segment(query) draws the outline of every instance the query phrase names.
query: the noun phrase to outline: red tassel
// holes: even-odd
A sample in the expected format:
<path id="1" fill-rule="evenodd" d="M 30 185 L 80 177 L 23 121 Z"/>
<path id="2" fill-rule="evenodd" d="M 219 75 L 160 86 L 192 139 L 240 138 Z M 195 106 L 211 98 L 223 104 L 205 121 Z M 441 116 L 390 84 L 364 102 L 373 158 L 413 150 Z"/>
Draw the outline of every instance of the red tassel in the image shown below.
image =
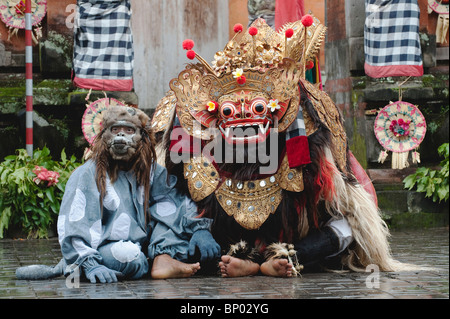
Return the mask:
<path id="1" fill-rule="evenodd" d="M 284 240 L 284 230 L 281 230 L 279 234 L 279 238 L 278 241 L 280 242 L 284 242 L 287 240 Z"/>
<path id="2" fill-rule="evenodd" d="M 306 27 L 308 27 L 312 25 L 314 21 L 313 17 L 310 15 L 307 15 L 303 16 L 301 20 L 302 24 Z"/>
<path id="3" fill-rule="evenodd" d="M 182 45 L 184 50 L 192 50 L 195 44 L 193 40 L 189 39 L 187 39 L 183 41 Z"/>
<path id="4" fill-rule="evenodd" d="M 191 60 L 195 59 L 196 55 L 195 51 L 191 50 L 187 51 L 187 58 Z"/>
<path id="5" fill-rule="evenodd" d="M 333 173 L 335 170 L 333 166 L 325 158 L 321 158 L 319 165 L 319 171 L 315 180 L 315 196 L 314 201 L 315 199 L 316 208 L 313 213 L 313 217 L 314 223 L 316 228 L 318 228 L 318 220 L 317 205 L 322 197 L 326 201 L 332 201 L 336 194 L 335 187 L 333 180 Z"/>
<path id="6" fill-rule="evenodd" d="M 206 212 L 206 210 L 204 209 L 200 211 L 196 217 L 197 218 L 203 218 L 205 216 Z"/>
<path id="7" fill-rule="evenodd" d="M 248 30 L 249 34 L 252 36 L 254 36 L 258 34 L 258 29 L 255 27 L 250 27 Z"/>
<path id="8" fill-rule="evenodd" d="M 235 33 L 238 33 L 243 31 L 243 25 L 238 23 L 239 24 L 235 24 L 233 29 Z"/>
<path id="9" fill-rule="evenodd" d="M 336 194 L 335 186 L 333 180 L 333 174 L 335 170 L 333 166 L 325 159 L 320 159 L 320 170 L 316 178 L 315 182 L 317 191 L 315 200 L 317 204 L 318 203 L 320 195 L 322 195 L 325 201 L 332 201 Z"/>
<path id="10" fill-rule="evenodd" d="M 295 202 L 295 206 L 297 214 L 298 217 L 302 216 L 301 215 L 302 210 L 305 208 L 306 204 L 306 200 L 304 196 L 299 196 Z"/>
<path id="11" fill-rule="evenodd" d="M 286 38 L 291 38 L 293 36 L 294 32 L 295 31 L 291 28 L 290 28 L 286 30 L 285 34 Z"/>

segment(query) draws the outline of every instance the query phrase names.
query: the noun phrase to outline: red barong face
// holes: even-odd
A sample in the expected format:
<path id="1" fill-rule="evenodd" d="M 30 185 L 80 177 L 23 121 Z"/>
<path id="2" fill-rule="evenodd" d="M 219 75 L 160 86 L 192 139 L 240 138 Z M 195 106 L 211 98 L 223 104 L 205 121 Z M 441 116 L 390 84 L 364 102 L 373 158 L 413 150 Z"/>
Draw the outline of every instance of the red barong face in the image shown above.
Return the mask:
<path id="1" fill-rule="evenodd" d="M 224 139 L 230 144 L 237 144 L 260 143 L 264 142 L 277 121 L 286 112 L 289 101 L 281 102 L 270 98 L 268 95 L 261 92 L 241 91 L 221 97 L 217 114 L 218 118 L 217 124 Z"/>

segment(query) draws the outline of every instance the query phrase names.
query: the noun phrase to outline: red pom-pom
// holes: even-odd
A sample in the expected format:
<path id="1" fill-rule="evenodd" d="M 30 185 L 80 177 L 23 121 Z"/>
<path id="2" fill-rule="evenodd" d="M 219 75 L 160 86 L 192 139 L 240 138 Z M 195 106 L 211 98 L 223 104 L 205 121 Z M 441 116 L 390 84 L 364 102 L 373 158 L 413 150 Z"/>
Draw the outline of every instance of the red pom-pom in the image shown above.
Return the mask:
<path id="1" fill-rule="evenodd" d="M 285 34 L 286 38 L 291 38 L 293 36 L 294 32 L 295 31 L 291 28 L 290 28 L 286 30 Z"/>
<path id="2" fill-rule="evenodd" d="M 189 39 L 187 39 L 183 41 L 182 46 L 183 44 L 183 49 L 186 50 L 192 50 L 192 48 L 193 48 L 195 44 L 193 40 Z"/>
<path id="3" fill-rule="evenodd" d="M 255 27 L 250 27 L 248 30 L 249 34 L 252 36 L 254 36 L 258 34 L 258 29 Z"/>
<path id="4" fill-rule="evenodd" d="M 306 27 L 308 27 L 312 25 L 314 21 L 313 17 L 312 16 L 308 14 L 308 15 L 303 16 L 301 20 L 302 24 Z"/>
<path id="5" fill-rule="evenodd" d="M 308 61 L 306 65 L 306 69 L 312 69 L 314 66 L 314 62 L 312 61 Z"/>
<path id="6" fill-rule="evenodd" d="M 237 83 L 240 85 L 242 85 L 246 83 L 246 77 L 242 75 L 242 77 L 241 75 L 238 79 L 237 77 Z"/>
<path id="7" fill-rule="evenodd" d="M 234 27 L 234 29 L 233 29 L 235 33 L 238 33 L 243 31 L 243 25 L 238 23 L 239 24 L 235 24 Z"/>
<path id="8" fill-rule="evenodd" d="M 196 56 L 196 55 L 195 51 L 191 50 L 188 50 L 187 53 L 187 57 L 188 59 L 193 60 Z"/>

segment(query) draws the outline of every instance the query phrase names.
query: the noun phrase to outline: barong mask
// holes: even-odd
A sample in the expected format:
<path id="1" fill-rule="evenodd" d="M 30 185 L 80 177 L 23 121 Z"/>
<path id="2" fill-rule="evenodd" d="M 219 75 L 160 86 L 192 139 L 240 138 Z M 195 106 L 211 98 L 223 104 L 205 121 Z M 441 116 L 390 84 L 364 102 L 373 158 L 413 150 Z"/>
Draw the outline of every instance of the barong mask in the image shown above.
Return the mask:
<path id="1" fill-rule="evenodd" d="M 318 50 L 326 29 L 308 14 L 301 21 L 287 24 L 278 32 L 273 31 L 262 19 L 256 20 L 245 34 L 231 40 L 222 51 L 216 53 L 214 62 L 210 65 L 193 50 L 193 40 L 182 42 L 189 59 L 197 58 L 201 63 L 188 65 L 170 84 L 171 89 L 159 103 L 152 120 L 151 128 L 161 136 L 161 142 L 158 146 L 170 172 L 175 172 L 182 187 L 186 187 L 202 216 L 215 219 L 212 228 L 217 240 L 225 245 L 243 238 L 251 240 L 249 247 L 270 243 L 273 238 L 288 243 L 295 237 L 306 238 L 311 226 L 318 229 L 323 227 L 319 223 L 326 213 L 341 220 L 343 214 L 347 218 L 355 239 L 344 262 L 353 270 L 362 265 L 361 270 L 373 263 L 381 265 L 383 269 L 391 269 L 386 229 L 372 198 L 366 191 L 366 185 L 370 185 L 370 179 L 358 174 L 364 183 L 358 183 L 353 173 L 354 168 L 363 172 L 349 152 L 342 114 L 329 95 L 305 79 L 305 70 Z M 230 144 L 264 139 L 265 132 L 277 129 L 280 135 L 271 134 L 261 146 L 276 144 L 272 136 L 281 142 L 278 148 L 269 149 L 271 159 L 275 158 L 278 164 L 274 171 L 262 172 L 263 162 L 238 161 L 237 144 L 227 149 L 230 160 L 224 162 L 220 147 L 214 148 L 224 135 Z M 239 136 L 232 131 L 247 126 L 256 136 Z M 289 259 L 290 245 L 276 249 L 286 251 L 285 257 Z M 182 161 L 175 161 L 174 155 L 186 155 Z M 235 33 L 242 33 L 242 26 L 235 26 Z M 255 238 L 264 240 L 252 245 Z"/>
<path id="2" fill-rule="evenodd" d="M 240 24 L 235 27 L 236 36 L 230 41 L 222 51 L 217 52 L 211 66 L 193 50 L 193 40 L 184 40 L 183 45 L 189 59 L 197 58 L 200 64 L 190 65 L 169 83 L 176 98 L 176 112 L 181 125 L 191 136 L 209 141 L 214 135 L 211 130 L 218 130 L 227 142 L 236 144 L 256 142 L 264 142 L 270 131 L 285 132 L 295 120 L 300 108 L 300 95 L 298 84 L 304 77 L 305 65 L 314 58 L 324 37 L 326 28 L 315 18 L 312 25 L 307 28 L 299 21 L 288 24 L 277 33 L 262 19 L 258 19 L 252 25 L 238 40 L 237 37 L 244 30 Z M 160 114 L 156 113 L 152 124 L 157 127 Z"/>

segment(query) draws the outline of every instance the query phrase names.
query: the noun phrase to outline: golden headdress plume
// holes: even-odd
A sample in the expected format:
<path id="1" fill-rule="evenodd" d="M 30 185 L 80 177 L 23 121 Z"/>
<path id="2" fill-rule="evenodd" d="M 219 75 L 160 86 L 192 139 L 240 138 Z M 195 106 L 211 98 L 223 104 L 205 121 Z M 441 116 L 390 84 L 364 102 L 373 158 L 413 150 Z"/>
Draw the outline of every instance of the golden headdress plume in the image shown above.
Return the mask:
<path id="1" fill-rule="evenodd" d="M 258 19 L 252 23 L 247 32 L 237 41 L 236 36 L 225 46 L 224 50 L 217 52 L 212 63 L 216 75 L 219 76 L 226 74 L 237 68 L 259 70 L 265 70 L 276 66 L 282 62 L 283 58 L 289 58 L 303 65 L 312 60 L 316 55 L 325 37 L 326 27 L 322 25 L 318 19 L 308 15 L 309 20 L 305 19 L 284 25 L 277 33 L 262 19 Z"/>
<path id="2" fill-rule="evenodd" d="M 296 61 L 300 61 L 301 64 L 305 64 L 310 61 L 316 56 L 325 37 L 327 28 L 321 24 L 317 18 L 312 17 L 312 23 L 309 27 L 305 27 L 301 20 L 293 23 L 288 23 L 279 30 L 279 33 L 286 33 L 290 29 L 294 30 L 292 40 L 288 42 L 287 50 L 288 52 L 288 57 Z"/>
<path id="3" fill-rule="evenodd" d="M 216 53 L 211 66 L 208 62 L 192 50 L 194 43 L 192 40 L 185 40 L 182 47 L 189 51 L 187 55 L 189 59 L 197 58 L 200 63 L 211 73 L 219 77 L 232 74 L 238 69 L 263 72 L 270 68 L 276 67 L 283 62 L 283 58 L 288 58 L 303 65 L 312 60 L 316 55 L 325 37 L 326 29 L 317 18 L 307 15 L 301 20 L 284 25 L 278 32 L 274 31 L 263 19 L 256 19 L 249 28 L 238 40 L 237 35 L 241 33 L 243 29 L 241 24 L 236 25 L 234 29 L 236 33 L 234 37 L 229 41 L 223 50 Z"/>

